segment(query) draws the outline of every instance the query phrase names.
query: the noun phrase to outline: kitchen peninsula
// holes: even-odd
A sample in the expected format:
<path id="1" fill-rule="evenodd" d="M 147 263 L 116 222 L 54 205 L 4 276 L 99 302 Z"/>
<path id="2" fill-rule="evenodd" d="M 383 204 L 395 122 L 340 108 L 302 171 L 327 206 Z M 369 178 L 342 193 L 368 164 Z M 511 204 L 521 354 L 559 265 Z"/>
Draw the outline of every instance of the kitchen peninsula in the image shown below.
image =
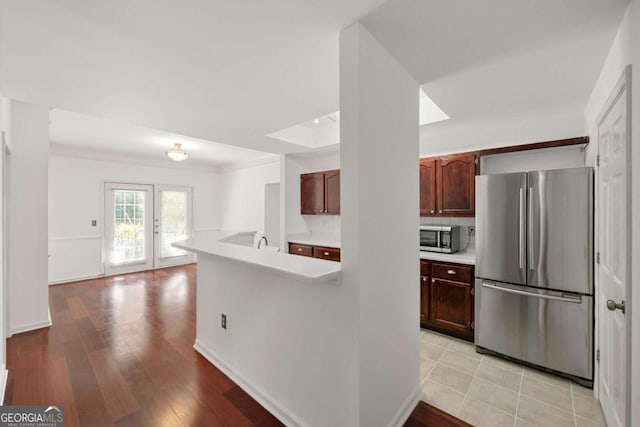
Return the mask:
<path id="1" fill-rule="evenodd" d="M 197 316 L 195 349 L 287 425 L 346 425 L 350 423 L 348 405 L 352 364 L 347 354 L 355 354 L 356 330 L 348 326 L 355 324 L 351 290 L 342 285 L 340 278 L 340 263 L 264 250 L 232 243 L 234 233 L 215 231 L 173 245 L 197 254 Z"/>

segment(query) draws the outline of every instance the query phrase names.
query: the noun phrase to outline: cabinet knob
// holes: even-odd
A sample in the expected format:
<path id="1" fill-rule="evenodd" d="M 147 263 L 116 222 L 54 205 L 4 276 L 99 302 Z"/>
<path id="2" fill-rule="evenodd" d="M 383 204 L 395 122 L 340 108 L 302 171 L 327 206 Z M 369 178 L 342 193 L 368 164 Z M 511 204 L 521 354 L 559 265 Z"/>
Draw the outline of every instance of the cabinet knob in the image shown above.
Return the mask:
<path id="1" fill-rule="evenodd" d="M 425 282 L 427 281 L 427 278 L 426 277 L 422 277 L 422 281 Z"/>
<path id="2" fill-rule="evenodd" d="M 436 279 L 432 279 L 432 283 L 435 283 Z"/>
<path id="3" fill-rule="evenodd" d="M 324 252 L 324 256 L 329 256 L 330 255 L 329 252 Z"/>
<path id="4" fill-rule="evenodd" d="M 456 273 L 456 271 L 455 270 L 451 270 L 451 269 L 446 272 L 450 275 L 455 275 Z"/>
<path id="5" fill-rule="evenodd" d="M 302 248 L 298 248 L 299 253 L 300 252 L 304 250 Z"/>
<path id="6" fill-rule="evenodd" d="M 443 210 L 442 209 L 437 212 L 442 213 L 443 213 Z"/>
<path id="7" fill-rule="evenodd" d="M 433 210 L 431 210 L 430 213 L 432 214 L 436 211 Z"/>

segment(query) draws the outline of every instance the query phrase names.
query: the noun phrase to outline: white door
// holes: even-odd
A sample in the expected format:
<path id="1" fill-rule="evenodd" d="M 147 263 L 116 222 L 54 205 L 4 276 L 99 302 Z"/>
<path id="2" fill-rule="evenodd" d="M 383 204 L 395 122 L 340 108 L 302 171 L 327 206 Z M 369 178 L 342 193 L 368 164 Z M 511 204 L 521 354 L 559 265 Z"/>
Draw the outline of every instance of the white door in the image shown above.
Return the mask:
<path id="1" fill-rule="evenodd" d="M 116 274 L 153 269 L 153 186 L 115 183 L 105 183 L 105 274 Z"/>
<path id="2" fill-rule="evenodd" d="M 598 121 L 599 173 L 598 183 L 599 199 L 599 250 L 600 254 L 599 275 L 599 288 L 597 301 L 599 317 L 599 349 L 600 353 L 599 376 L 599 396 L 608 426 L 613 427 L 626 425 L 628 388 L 628 331 L 623 304 L 628 303 L 627 292 L 628 280 L 630 276 L 630 256 L 631 242 L 630 211 L 631 205 L 629 188 L 630 180 L 630 105 L 629 88 L 630 70 L 627 69 L 605 107 Z"/>
<path id="3" fill-rule="evenodd" d="M 190 187 L 155 185 L 154 248 L 154 267 L 164 267 L 194 262 L 194 255 L 186 251 L 170 246 L 174 242 L 191 238 L 192 228 L 192 192 Z"/>

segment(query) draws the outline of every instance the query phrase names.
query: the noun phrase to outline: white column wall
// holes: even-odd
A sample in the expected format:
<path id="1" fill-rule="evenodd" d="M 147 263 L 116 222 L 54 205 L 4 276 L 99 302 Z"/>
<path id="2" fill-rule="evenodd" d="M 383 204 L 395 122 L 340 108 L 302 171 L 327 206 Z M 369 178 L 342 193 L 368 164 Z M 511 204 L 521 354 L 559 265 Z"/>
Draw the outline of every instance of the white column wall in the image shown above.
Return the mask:
<path id="1" fill-rule="evenodd" d="M 11 115 L 10 122 L 11 132 L 12 162 L 10 182 L 10 209 L 11 221 L 10 238 L 9 307 L 11 332 L 15 333 L 38 328 L 50 325 L 48 306 L 48 250 L 47 246 L 48 224 L 48 164 L 49 142 L 49 107 L 31 104 L 18 101 L 10 101 Z"/>
<path id="2" fill-rule="evenodd" d="M 419 156 L 418 83 L 373 37 L 361 24 L 357 23 L 340 33 L 341 182 L 342 262 L 343 286 L 351 288 L 358 302 L 354 310 L 359 309 L 358 329 L 359 345 L 356 359 L 358 366 L 359 426 L 401 425 L 422 395 L 419 380 L 419 258 L 417 254 L 418 240 L 418 160 Z"/>

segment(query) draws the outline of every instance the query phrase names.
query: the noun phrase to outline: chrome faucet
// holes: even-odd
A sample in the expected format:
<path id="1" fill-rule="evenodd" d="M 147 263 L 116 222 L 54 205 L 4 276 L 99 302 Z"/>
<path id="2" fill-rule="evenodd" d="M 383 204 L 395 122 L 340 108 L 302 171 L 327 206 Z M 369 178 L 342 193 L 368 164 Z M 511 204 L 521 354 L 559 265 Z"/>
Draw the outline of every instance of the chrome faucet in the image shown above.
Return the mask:
<path id="1" fill-rule="evenodd" d="M 260 239 L 257 246 L 257 249 L 260 249 L 261 247 L 262 241 L 264 240 L 266 246 L 268 246 L 268 241 L 266 237 L 266 236 L 263 235 Z"/>

